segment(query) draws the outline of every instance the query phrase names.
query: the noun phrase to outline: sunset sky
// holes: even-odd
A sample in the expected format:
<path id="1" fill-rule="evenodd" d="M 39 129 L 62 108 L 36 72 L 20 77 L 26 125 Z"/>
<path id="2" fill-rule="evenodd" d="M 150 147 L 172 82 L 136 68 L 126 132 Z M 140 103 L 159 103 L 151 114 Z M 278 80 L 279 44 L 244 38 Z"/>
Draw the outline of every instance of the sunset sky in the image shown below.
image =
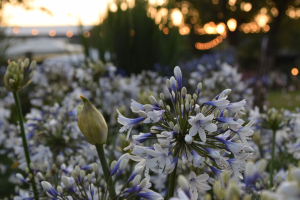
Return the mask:
<path id="1" fill-rule="evenodd" d="M 99 23 L 100 17 L 104 15 L 107 7 L 107 0 L 33 0 L 29 5 L 34 9 L 27 10 L 21 6 L 15 6 L 7 3 L 4 7 L 4 22 L 6 26 L 67 26 L 78 25 L 80 20 L 83 25 L 94 25 Z M 52 13 L 52 16 L 46 12 L 44 12 L 39 9 L 40 7 L 44 7 Z"/>

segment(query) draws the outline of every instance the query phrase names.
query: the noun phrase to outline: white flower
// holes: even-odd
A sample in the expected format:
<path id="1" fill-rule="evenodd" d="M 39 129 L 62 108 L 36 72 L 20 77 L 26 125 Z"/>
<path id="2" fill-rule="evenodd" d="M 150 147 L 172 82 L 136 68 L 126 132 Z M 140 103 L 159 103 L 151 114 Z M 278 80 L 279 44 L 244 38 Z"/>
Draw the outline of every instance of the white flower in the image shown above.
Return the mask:
<path id="1" fill-rule="evenodd" d="M 164 112 L 164 110 L 158 110 L 160 111 L 154 110 L 146 113 L 147 114 L 147 118 L 145 119 L 143 123 L 155 123 L 161 120 L 162 115 Z"/>
<path id="2" fill-rule="evenodd" d="M 206 135 L 205 130 L 212 132 L 216 131 L 217 130 L 217 126 L 211 122 L 214 116 L 212 113 L 211 115 L 204 117 L 204 116 L 201 112 L 194 117 L 192 116 L 188 121 L 190 125 L 192 125 L 191 129 L 189 131 L 189 135 L 191 136 L 195 136 L 198 131 L 200 137 L 203 142 L 206 142 Z"/>
<path id="3" fill-rule="evenodd" d="M 136 124 L 144 120 L 144 118 L 142 117 L 134 119 L 127 118 L 125 117 L 117 110 L 118 114 L 119 114 L 118 118 L 118 122 L 124 126 L 118 131 L 123 132 L 128 131 L 126 140 L 128 140 L 132 127 Z"/>
<path id="4" fill-rule="evenodd" d="M 204 103 L 207 105 L 209 105 L 217 107 L 217 108 L 222 110 L 223 109 L 227 108 L 229 103 L 229 101 L 225 99 L 228 97 L 223 97 L 223 98 L 213 101 L 208 101 Z"/>
<path id="5" fill-rule="evenodd" d="M 180 188 L 178 191 L 178 199 L 177 197 L 173 197 L 169 200 L 190 200 L 190 199 L 184 192 L 184 190 L 183 192 Z"/>
<path id="6" fill-rule="evenodd" d="M 244 100 L 234 103 L 229 103 L 227 108 L 226 109 L 235 113 L 239 113 L 244 114 L 244 112 L 240 111 L 244 109 L 244 107 L 242 107 L 246 104 L 246 100 L 244 98 Z"/>
<path id="7" fill-rule="evenodd" d="M 202 190 L 210 190 L 211 188 L 210 186 L 204 183 L 203 182 L 207 181 L 209 178 L 210 177 L 206 174 L 199 175 L 197 178 L 195 172 L 191 171 L 188 178 L 191 197 L 191 200 L 197 200 L 198 198 L 198 192 L 200 192 Z"/>
<path id="8" fill-rule="evenodd" d="M 154 144 L 154 149 L 156 150 L 146 149 L 145 150 L 146 152 L 153 157 L 148 163 L 148 165 L 152 166 L 150 167 L 153 171 L 157 171 L 160 175 L 162 173 L 165 166 L 170 166 L 172 157 L 170 156 L 169 155 L 169 150 L 167 149 L 168 148 L 162 149 L 160 145 L 156 144 Z M 151 167 L 154 166 L 156 167 Z"/>

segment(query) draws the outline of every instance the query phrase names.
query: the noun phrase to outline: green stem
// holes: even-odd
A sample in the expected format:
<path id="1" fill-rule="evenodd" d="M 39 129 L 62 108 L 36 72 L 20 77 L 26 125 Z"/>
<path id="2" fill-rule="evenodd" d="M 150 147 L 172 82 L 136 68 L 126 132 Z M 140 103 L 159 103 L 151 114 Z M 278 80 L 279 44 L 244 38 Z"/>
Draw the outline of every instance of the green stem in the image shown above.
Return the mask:
<path id="1" fill-rule="evenodd" d="M 175 188 L 176 178 L 177 164 L 176 165 L 173 171 L 170 175 L 169 186 L 168 192 L 167 199 L 168 200 L 172 197 L 173 197 Z"/>
<path id="2" fill-rule="evenodd" d="M 271 156 L 270 171 L 270 186 L 272 189 L 273 185 L 273 178 L 274 162 L 274 156 L 275 148 L 275 144 L 276 134 L 275 136 L 276 131 L 273 130 L 273 134 L 272 145 L 272 152 Z"/>
<path id="3" fill-rule="evenodd" d="M 110 172 L 106 158 L 104 151 L 103 144 L 97 144 L 95 145 L 97 150 L 98 154 L 101 164 L 103 171 L 104 176 L 107 184 L 107 187 L 109 187 L 109 190 L 110 198 L 114 198 L 116 196 L 115 189 L 113 183 L 113 181 L 112 180 L 109 186 Z"/>
<path id="4" fill-rule="evenodd" d="M 22 110 L 18 94 L 17 92 L 13 92 L 13 94 L 17 111 L 19 117 L 19 121 L 21 134 L 23 145 L 25 155 L 27 164 L 27 166 L 29 170 L 33 177 L 32 178 L 33 181 L 30 182 L 32 182 L 32 186 L 34 195 L 34 199 L 37 200 L 38 200 L 38 194 L 35 182 L 35 176 L 31 168 L 30 167 L 31 159 L 30 161 L 30 156 L 27 143 L 25 131 L 24 126 L 24 124 Z"/>

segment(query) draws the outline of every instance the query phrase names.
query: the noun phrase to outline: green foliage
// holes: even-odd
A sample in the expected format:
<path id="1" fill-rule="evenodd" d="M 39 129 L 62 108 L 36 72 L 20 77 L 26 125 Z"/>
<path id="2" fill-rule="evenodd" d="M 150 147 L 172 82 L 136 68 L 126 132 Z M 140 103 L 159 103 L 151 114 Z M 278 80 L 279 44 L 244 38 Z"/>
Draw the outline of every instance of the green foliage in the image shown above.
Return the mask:
<path id="1" fill-rule="evenodd" d="M 118 8 L 117 12 L 108 11 L 108 16 L 104 19 L 103 23 L 96 27 L 91 32 L 91 45 L 98 48 L 100 52 L 100 58 L 104 60 L 105 51 L 109 51 L 112 55 L 112 59 L 117 67 L 124 69 L 127 73 L 132 72 L 137 73 L 144 69 L 152 69 L 154 64 L 158 63 L 163 66 L 167 65 L 172 66 L 176 65 L 178 60 L 187 48 L 185 43 L 186 37 L 182 37 L 179 33 L 177 28 L 169 29 L 169 33 L 166 35 L 162 32 L 152 19 L 147 16 L 146 10 L 147 2 L 143 1 L 136 1 L 134 8 L 123 11 L 119 8 Z"/>

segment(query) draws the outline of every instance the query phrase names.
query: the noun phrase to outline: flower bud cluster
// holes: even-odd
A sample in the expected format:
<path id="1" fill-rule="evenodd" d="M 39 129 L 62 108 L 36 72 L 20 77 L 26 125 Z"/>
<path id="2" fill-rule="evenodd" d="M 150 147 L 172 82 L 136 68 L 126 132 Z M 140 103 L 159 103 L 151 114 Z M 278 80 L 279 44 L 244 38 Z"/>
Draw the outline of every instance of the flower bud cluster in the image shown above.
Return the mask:
<path id="1" fill-rule="evenodd" d="M 30 64 L 28 58 L 27 58 L 23 61 L 19 59 L 18 62 L 12 61 L 13 62 L 8 61 L 9 64 L 7 68 L 6 72 L 4 76 L 4 83 L 7 90 L 13 92 L 17 92 L 21 89 L 28 85 L 32 80 L 33 75 L 35 67 L 36 67 L 36 61 L 32 61 Z"/>

